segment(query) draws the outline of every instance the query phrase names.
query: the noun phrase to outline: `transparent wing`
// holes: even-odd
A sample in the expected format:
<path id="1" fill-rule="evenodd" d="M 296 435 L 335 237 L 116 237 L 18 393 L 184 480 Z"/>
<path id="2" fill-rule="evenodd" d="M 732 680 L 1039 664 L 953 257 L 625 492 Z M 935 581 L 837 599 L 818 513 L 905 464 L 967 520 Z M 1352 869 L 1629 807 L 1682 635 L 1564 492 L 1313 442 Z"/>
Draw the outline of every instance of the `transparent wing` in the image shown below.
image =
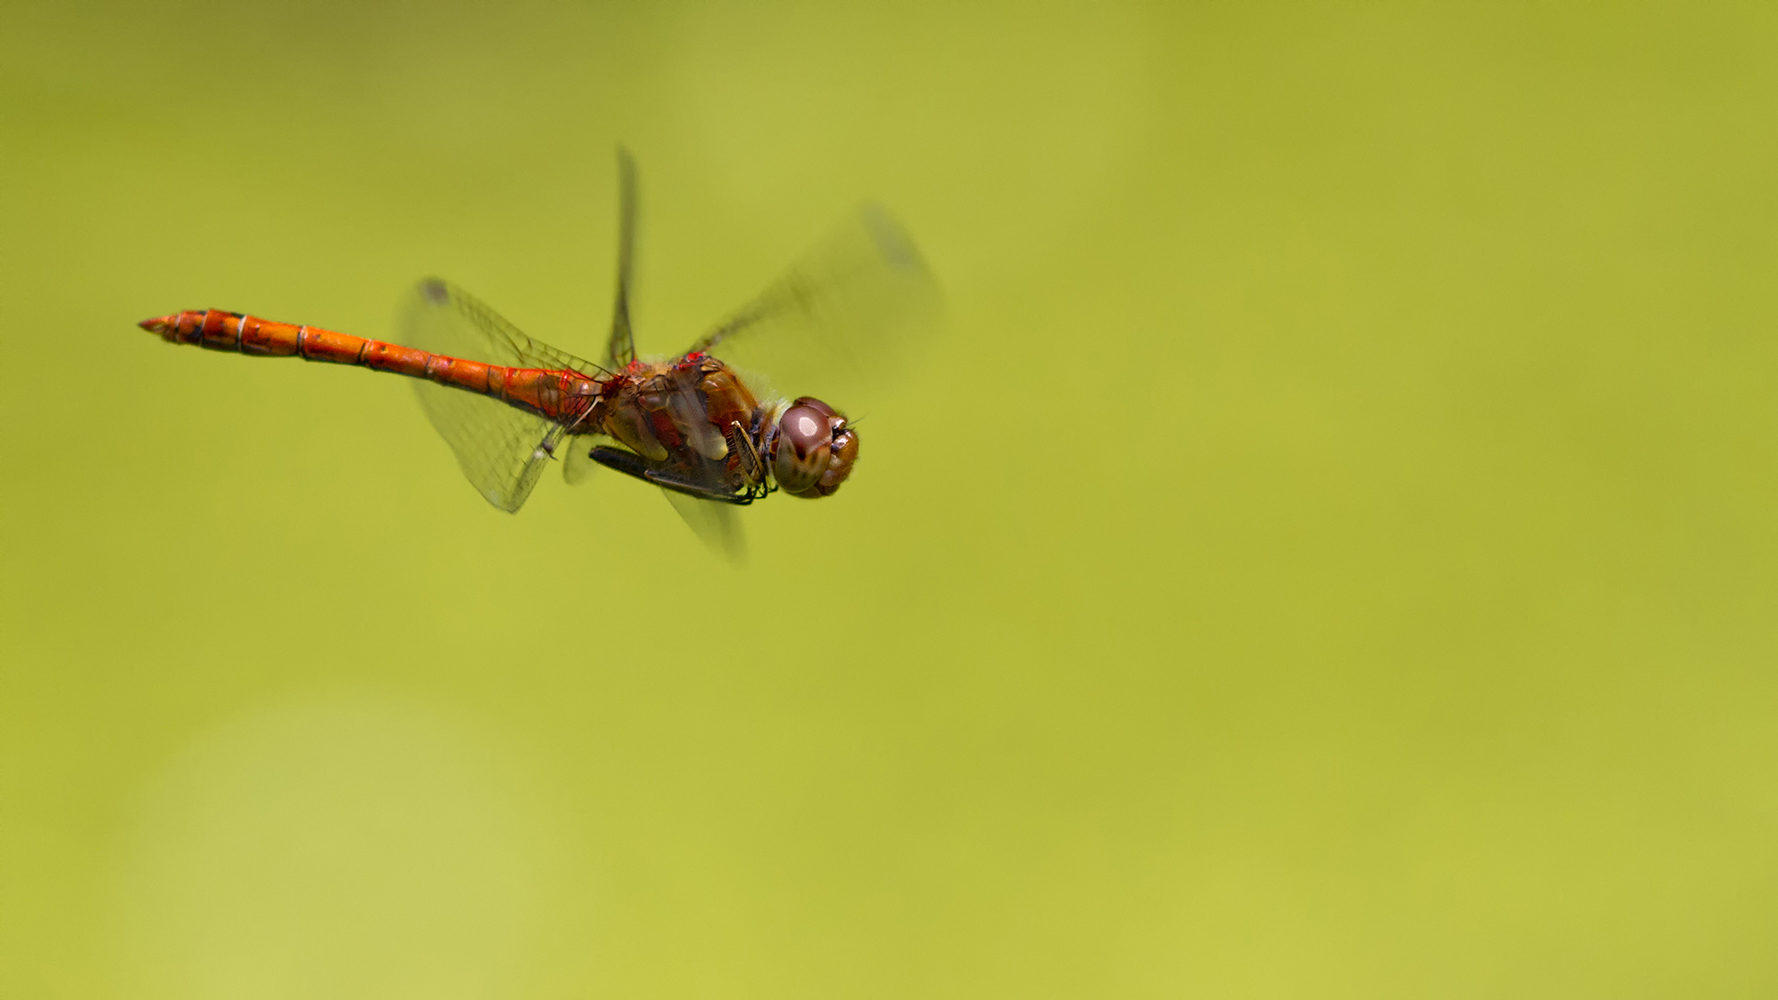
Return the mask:
<path id="1" fill-rule="evenodd" d="M 512 513 L 523 505 L 563 432 L 558 425 L 490 398 L 420 380 L 414 380 L 419 400 L 432 424 L 451 447 L 465 476 L 491 504 Z M 446 282 L 431 278 L 419 283 L 404 303 L 398 321 L 400 343 L 446 356 L 512 367 L 571 369 L 587 375 L 599 371 L 597 366 L 528 338 L 482 303 Z"/>
<path id="2" fill-rule="evenodd" d="M 854 414 L 869 401 L 868 392 L 908 373 L 937 324 L 942 303 L 939 287 L 906 231 L 879 206 L 866 205 L 828 235 L 758 297 L 690 347 L 708 352 L 750 374 L 768 376 L 775 390 L 787 396 L 813 395 Z"/>
<path id="3" fill-rule="evenodd" d="M 407 345 L 456 357 L 516 367 L 570 370 L 589 376 L 605 371 L 603 367 L 527 336 L 485 304 L 451 283 L 435 278 L 420 281 L 410 296 L 404 318 L 422 318 L 432 313 L 456 315 L 461 321 L 433 322 L 423 328 L 413 328 L 417 334 L 438 337 L 438 343 L 451 346 L 457 353 L 419 343 Z"/>
<path id="4" fill-rule="evenodd" d="M 663 487 L 661 491 L 687 524 L 711 550 L 739 565 L 745 558 L 744 535 L 733 504 L 714 502 Z M 591 458 L 592 448 L 588 444 L 597 438 L 591 435 L 575 437 L 562 451 L 565 474 L 570 483 L 584 482 L 601 463 Z M 651 470 L 646 460 L 625 448 L 609 446 L 597 449 L 609 460 L 617 460 L 614 466 L 619 472 L 641 479 L 647 479 Z M 671 469 L 675 473 L 683 473 L 684 469 Z"/>
<path id="5" fill-rule="evenodd" d="M 619 236 L 617 284 L 612 325 L 604 363 L 610 368 L 620 368 L 635 360 L 634 342 L 629 309 L 630 292 L 633 280 L 638 204 L 637 172 L 633 159 L 627 150 L 620 148 L 618 152 L 619 178 Z"/>
<path id="6" fill-rule="evenodd" d="M 589 457 L 591 445 L 595 441 L 605 439 L 587 435 L 572 438 L 557 454 L 562 460 L 564 479 L 569 485 L 580 485 L 590 480 L 600 466 Z"/>
<path id="7" fill-rule="evenodd" d="M 725 557 L 733 564 L 740 565 L 746 561 L 745 537 L 735 506 L 703 500 L 670 490 L 662 490 L 663 495 L 669 500 L 685 522 L 711 550 Z"/>

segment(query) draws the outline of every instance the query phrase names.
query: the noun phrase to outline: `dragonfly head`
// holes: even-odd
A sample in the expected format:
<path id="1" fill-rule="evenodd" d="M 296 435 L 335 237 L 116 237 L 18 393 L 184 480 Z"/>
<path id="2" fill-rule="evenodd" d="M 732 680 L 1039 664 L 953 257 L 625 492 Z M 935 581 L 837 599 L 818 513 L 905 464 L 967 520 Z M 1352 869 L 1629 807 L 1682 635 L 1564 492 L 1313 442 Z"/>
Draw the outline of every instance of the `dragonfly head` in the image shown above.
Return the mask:
<path id="1" fill-rule="evenodd" d="M 771 445 L 773 473 L 780 487 L 792 495 L 807 498 L 825 497 L 835 492 L 849 475 L 858 453 L 858 438 L 845 417 L 823 402 L 812 397 L 799 397 L 781 414 L 776 423 L 777 432 Z"/>

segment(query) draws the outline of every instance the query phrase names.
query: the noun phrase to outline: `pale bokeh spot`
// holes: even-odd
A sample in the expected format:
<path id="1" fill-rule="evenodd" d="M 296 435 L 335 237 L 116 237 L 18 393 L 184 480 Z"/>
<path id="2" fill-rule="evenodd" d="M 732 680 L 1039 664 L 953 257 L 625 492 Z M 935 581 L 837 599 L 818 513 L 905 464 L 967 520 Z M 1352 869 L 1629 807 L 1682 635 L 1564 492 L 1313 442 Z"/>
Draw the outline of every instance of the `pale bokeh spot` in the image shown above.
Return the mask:
<path id="1" fill-rule="evenodd" d="M 485 736 L 444 714 L 417 705 L 364 697 L 279 705 L 237 717 L 197 738 L 161 770 L 146 789 L 131 837 L 120 908 L 127 977 L 139 996 L 227 1000 L 298 998 L 503 998 L 529 994 L 545 900 L 542 871 L 547 839 L 510 764 L 487 745 Z"/>

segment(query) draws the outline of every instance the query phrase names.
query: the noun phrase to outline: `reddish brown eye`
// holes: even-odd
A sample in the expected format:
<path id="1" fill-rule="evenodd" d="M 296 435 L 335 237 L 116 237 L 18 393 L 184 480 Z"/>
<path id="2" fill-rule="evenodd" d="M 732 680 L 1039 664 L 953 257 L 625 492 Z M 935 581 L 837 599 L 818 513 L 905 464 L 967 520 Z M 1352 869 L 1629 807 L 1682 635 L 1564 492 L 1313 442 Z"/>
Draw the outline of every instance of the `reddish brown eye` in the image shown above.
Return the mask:
<path id="1" fill-rule="evenodd" d="M 798 404 L 787 411 L 780 420 L 780 431 L 783 439 L 793 447 L 799 457 L 807 455 L 818 447 L 827 443 L 832 439 L 827 415 L 811 406 Z"/>
<path id="2" fill-rule="evenodd" d="M 796 399 L 793 403 L 792 407 L 807 407 L 815 410 L 825 417 L 832 417 L 837 416 L 836 411 L 822 401 L 813 397 L 804 396 Z"/>
<path id="3" fill-rule="evenodd" d="M 809 405 L 793 405 L 779 418 L 777 439 L 774 447 L 773 472 L 780 486 L 792 495 L 804 495 L 819 484 L 821 476 L 827 468 L 832 438 L 829 416 Z"/>

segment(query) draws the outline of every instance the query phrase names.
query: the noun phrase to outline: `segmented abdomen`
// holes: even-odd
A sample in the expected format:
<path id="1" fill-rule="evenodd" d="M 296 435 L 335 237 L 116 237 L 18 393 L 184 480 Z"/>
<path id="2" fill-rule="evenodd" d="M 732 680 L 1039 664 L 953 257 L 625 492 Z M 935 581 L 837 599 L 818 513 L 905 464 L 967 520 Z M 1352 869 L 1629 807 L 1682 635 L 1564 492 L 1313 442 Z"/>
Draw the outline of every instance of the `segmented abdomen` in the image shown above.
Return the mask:
<path id="1" fill-rule="evenodd" d="M 358 366 L 416 377 L 498 399 L 553 420 L 571 420 L 599 396 L 600 384 L 573 371 L 508 367 L 449 357 L 403 346 L 312 327 L 273 322 L 246 315 L 215 310 L 193 311 L 147 320 L 139 325 L 171 342 L 258 356 L 298 356 L 307 360 Z"/>

